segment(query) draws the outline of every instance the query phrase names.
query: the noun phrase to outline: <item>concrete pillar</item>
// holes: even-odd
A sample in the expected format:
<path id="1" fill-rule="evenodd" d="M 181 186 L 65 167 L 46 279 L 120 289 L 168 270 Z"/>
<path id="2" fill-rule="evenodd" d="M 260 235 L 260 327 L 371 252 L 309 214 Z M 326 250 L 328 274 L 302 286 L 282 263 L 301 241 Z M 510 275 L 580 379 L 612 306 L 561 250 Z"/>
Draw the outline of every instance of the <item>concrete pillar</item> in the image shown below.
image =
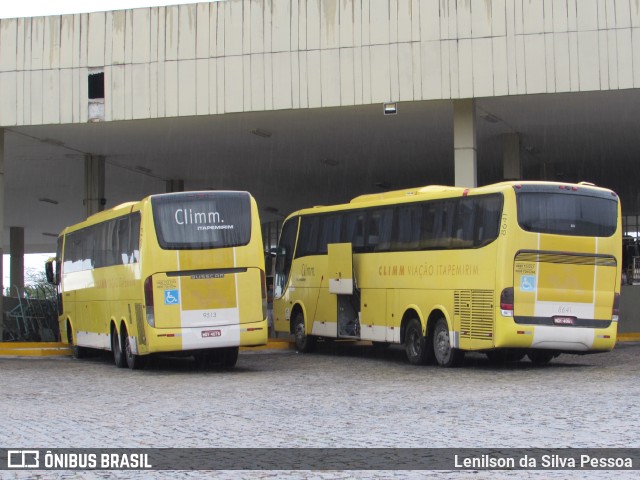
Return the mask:
<path id="1" fill-rule="evenodd" d="M 454 142 L 454 166 L 455 186 L 470 187 L 477 187 L 477 159 L 476 136 L 475 113 L 475 99 L 453 100 L 454 113 L 453 118 Z"/>
<path id="2" fill-rule="evenodd" d="M 24 289 L 24 227 L 10 227 L 10 281 L 11 293 L 20 296 Z"/>
<path id="3" fill-rule="evenodd" d="M 172 179 L 166 181 L 166 192 L 169 193 L 176 192 L 180 192 L 184 191 L 184 180 Z"/>
<path id="4" fill-rule="evenodd" d="M 519 180 L 522 178 L 520 157 L 520 135 L 517 133 L 508 133 L 503 135 L 503 179 L 508 180 Z"/>
<path id="5" fill-rule="evenodd" d="M 4 165 L 4 129 L 0 127 L 0 285 L 1 289 L 0 300 L 0 315 L 4 315 L 4 307 L 3 302 L 4 292 L 3 277 L 4 279 L 3 270 L 3 261 L 2 263 L 4 245 L 3 244 L 4 234 L 3 236 L 4 228 L 4 207 L 5 191 L 4 184 L 5 186 L 4 173 L 5 170 Z M 0 335 L 0 341 L 3 339 Z"/>
<path id="6" fill-rule="evenodd" d="M 103 210 L 106 203 L 105 195 L 105 160 L 104 156 L 85 155 L 85 195 L 83 203 L 85 206 L 87 217 Z"/>

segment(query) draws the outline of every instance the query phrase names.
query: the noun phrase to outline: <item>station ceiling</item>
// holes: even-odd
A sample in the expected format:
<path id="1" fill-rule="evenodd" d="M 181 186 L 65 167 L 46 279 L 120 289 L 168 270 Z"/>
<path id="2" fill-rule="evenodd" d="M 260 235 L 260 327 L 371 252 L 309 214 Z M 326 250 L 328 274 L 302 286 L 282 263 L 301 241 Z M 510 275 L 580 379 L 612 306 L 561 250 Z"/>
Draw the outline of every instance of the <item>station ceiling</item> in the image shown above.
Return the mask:
<path id="1" fill-rule="evenodd" d="M 249 190 L 257 199 L 263 223 L 280 219 L 297 209 L 314 205 L 340 203 L 364 193 L 432 184 L 454 184 L 452 109 L 451 101 L 399 102 L 397 115 L 383 115 L 383 105 L 272 111 L 146 120 L 5 128 L 5 253 L 9 250 L 9 226 L 24 226 L 27 253 L 55 251 L 55 237 L 64 227 L 84 219 L 84 158 L 87 153 L 106 157 L 106 208 L 165 190 L 166 179 L 183 179 L 186 190 L 210 189 Z M 640 89 L 604 92 L 498 97 L 477 99 L 478 185 L 502 181 L 503 135 L 511 132 L 520 134 L 523 178 L 568 181 L 587 181 L 616 190 L 622 199 L 624 216 L 640 214 L 640 114 Z M 250 132 L 257 129 L 263 137 Z"/>

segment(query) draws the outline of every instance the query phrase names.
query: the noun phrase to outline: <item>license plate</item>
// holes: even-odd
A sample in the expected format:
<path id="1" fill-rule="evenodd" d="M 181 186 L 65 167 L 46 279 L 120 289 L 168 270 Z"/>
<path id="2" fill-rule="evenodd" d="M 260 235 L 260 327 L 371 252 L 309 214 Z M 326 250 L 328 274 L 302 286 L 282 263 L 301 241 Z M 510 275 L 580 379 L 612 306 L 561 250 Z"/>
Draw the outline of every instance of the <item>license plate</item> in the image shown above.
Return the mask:
<path id="1" fill-rule="evenodd" d="M 559 325 L 575 325 L 575 321 L 576 319 L 575 317 L 559 316 L 553 316 L 554 324 Z"/>
<path id="2" fill-rule="evenodd" d="M 202 331 L 201 334 L 203 338 L 214 337 L 220 337 L 221 335 L 221 330 L 205 330 L 207 331 Z"/>

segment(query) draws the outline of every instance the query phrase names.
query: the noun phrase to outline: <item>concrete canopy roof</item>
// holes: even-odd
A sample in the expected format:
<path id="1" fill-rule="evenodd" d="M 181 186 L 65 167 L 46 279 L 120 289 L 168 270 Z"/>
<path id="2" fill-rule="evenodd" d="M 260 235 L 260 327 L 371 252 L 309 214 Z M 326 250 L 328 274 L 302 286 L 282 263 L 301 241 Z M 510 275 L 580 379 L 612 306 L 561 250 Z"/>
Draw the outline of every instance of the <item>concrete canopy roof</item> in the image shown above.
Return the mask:
<path id="1" fill-rule="evenodd" d="M 33 126 L 5 128 L 5 222 L 4 249 L 9 250 L 9 226 L 24 226 L 27 253 L 55 251 L 55 235 L 64 227 L 84 219 L 84 155 L 103 155 L 106 159 L 106 208 L 154 193 L 164 192 L 166 179 L 183 179 L 186 190 L 209 189 L 238 189 L 250 191 L 258 201 L 263 221 L 279 220 L 296 209 L 314 205 L 344 202 L 362 193 L 430 184 L 453 184 L 453 154 L 452 103 L 448 101 L 399 102 L 397 115 L 384 116 L 382 105 L 291 110 L 79 124 Z M 634 181 L 640 178 L 640 139 L 639 90 L 498 97 L 476 100 L 478 163 L 478 185 L 502 180 L 502 134 L 519 133 L 523 178 L 590 182 L 616 190 L 623 200 L 623 215 L 640 214 L 640 195 Z M 271 134 L 266 138 L 249 133 L 256 128 Z"/>

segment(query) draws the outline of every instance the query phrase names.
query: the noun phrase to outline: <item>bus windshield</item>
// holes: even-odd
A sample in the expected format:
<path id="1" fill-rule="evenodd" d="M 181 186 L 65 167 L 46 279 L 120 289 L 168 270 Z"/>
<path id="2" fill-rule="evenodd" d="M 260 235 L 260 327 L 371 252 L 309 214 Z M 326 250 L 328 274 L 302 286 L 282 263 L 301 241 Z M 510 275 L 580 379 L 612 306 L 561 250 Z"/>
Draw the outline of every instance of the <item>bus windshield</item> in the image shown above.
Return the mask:
<path id="1" fill-rule="evenodd" d="M 609 237 L 615 233 L 617 225 L 617 198 L 561 192 L 535 191 L 517 192 L 517 207 L 518 223 L 524 230 L 529 232 L 577 236 Z"/>
<path id="2" fill-rule="evenodd" d="M 251 236 L 251 211 L 249 194 L 242 192 L 190 192 L 152 197 L 153 216 L 159 245 L 163 249 L 169 250 L 184 249 L 205 249 L 240 246 L 248 244 Z"/>

